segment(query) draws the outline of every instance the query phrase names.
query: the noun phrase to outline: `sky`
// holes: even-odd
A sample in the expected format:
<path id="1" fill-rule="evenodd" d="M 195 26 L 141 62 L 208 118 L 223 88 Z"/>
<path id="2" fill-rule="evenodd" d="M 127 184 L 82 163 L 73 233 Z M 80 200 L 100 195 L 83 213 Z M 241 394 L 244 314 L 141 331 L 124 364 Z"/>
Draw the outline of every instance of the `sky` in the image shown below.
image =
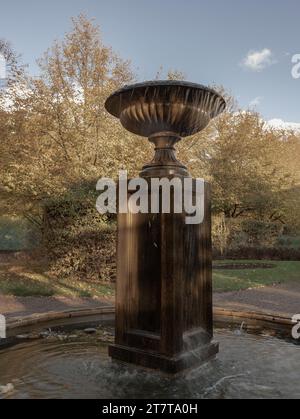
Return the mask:
<path id="1" fill-rule="evenodd" d="M 100 25 L 104 42 L 109 45 L 125 59 L 131 59 L 138 81 L 154 79 L 161 65 L 165 70 L 176 69 L 184 72 L 187 80 L 203 84 L 213 84 L 222 85 L 236 97 L 241 107 L 257 109 L 266 120 L 276 120 L 300 124 L 300 78 L 292 77 L 293 58 L 300 60 L 300 0 L 294 0 L 47 0 L 0 0 L 0 38 L 4 38 L 11 42 L 17 52 L 22 54 L 23 62 L 29 64 L 29 71 L 34 75 L 38 74 L 37 60 L 55 39 L 61 39 L 71 27 L 70 18 L 83 12 Z M 300 74 L 300 69 L 294 68 L 294 76 Z"/>

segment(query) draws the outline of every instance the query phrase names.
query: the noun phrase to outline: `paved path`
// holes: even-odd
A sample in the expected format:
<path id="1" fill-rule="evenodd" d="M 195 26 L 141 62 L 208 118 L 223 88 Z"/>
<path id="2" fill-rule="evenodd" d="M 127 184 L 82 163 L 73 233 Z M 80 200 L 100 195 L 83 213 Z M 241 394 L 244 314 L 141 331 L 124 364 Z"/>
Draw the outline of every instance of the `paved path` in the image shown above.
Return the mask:
<path id="1" fill-rule="evenodd" d="M 112 305 L 112 303 L 107 300 L 84 298 L 49 297 L 13 297 L 0 295 L 0 313 L 3 314 L 7 317 L 17 317 L 28 316 L 34 314 L 50 312 L 55 312 L 80 309 L 95 308 Z"/>
<path id="2" fill-rule="evenodd" d="M 284 314 L 292 317 L 295 314 L 300 314 L 300 281 L 298 282 L 292 282 L 288 283 L 243 291 L 223 293 L 216 293 L 214 296 L 214 304 L 219 307 L 235 310 L 252 312 L 253 311 L 274 314 Z"/>
<path id="3" fill-rule="evenodd" d="M 289 316 L 300 313 L 300 282 L 286 284 L 243 291 L 214 294 L 214 302 L 215 306 L 234 310 L 255 312 L 264 312 L 272 314 L 283 314 Z M 98 299 L 84 298 L 48 297 L 13 297 L 0 295 L 0 313 L 4 314 L 8 317 L 14 317 L 25 316 L 37 313 L 53 312 L 77 309 L 95 308 L 112 305 L 112 301 Z"/>

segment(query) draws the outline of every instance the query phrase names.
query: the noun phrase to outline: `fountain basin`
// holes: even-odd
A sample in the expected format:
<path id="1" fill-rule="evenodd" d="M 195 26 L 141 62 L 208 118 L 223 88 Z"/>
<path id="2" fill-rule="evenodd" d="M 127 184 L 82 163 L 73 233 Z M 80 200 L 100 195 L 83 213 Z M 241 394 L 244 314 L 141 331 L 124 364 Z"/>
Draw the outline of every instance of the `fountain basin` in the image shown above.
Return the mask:
<path id="1" fill-rule="evenodd" d="M 194 134 L 204 129 L 209 123 L 211 119 L 223 112 L 226 106 L 225 100 L 214 90 L 198 84 L 180 81 L 153 81 L 133 85 L 125 87 L 116 92 L 107 99 L 105 106 L 108 112 L 120 120 L 125 129 L 135 134 L 149 138 L 158 133 L 166 132 L 174 134 L 180 137 L 186 137 Z"/>
<path id="2" fill-rule="evenodd" d="M 159 373 L 154 373 L 138 367 L 111 362 L 107 355 L 107 345 L 98 341 L 97 337 L 73 338 L 75 331 L 68 332 L 73 335 L 62 341 L 50 341 L 46 339 L 32 342 L 23 342 L 9 349 L 0 351 L 0 385 L 13 384 L 13 391 L 0 397 L 10 399 L 46 398 L 97 399 L 109 398 L 116 399 L 176 399 L 181 398 L 202 399 L 274 399 L 283 398 L 298 399 L 300 395 L 300 384 L 298 379 L 299 347 L 290 342 L 274 338 L 250 335 L 233 330 L 216 329 L 216 339 L 220 342 L 221 351 L 216 360 L 207 363 L 200 368 L 188 371 L 181 375 L 173 377 Z"/>

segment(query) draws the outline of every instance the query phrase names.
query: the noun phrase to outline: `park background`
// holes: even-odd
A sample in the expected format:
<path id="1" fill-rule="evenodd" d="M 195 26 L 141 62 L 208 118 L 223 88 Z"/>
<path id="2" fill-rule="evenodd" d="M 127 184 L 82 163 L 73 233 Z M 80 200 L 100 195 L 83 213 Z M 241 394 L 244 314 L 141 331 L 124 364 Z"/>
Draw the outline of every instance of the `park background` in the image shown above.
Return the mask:
<path id="1" fill-rule="evenodd" d="M 97 22 L 83 13 L 72 19 L 72 26 L 63 39 L 55 41 L 38 61 L 34 76 L 29 72 L 22 58 L 7 40 L 1 40 L 0 49 L 7 61 L 7 79 L 0 92 L 0 259 L 0 291 L 1 295 L 26 296 L 56 296 L 100 298 L 113 299 L 116 274 L 116 218 L 98 215 L 95 205 L 97 196 L 96 183 L 100 177 L 117 178 L 119 169 L 127 169 L 132 177 L 136 176 L 144 163 L 152 158 L 152 150 L 146 141 L 127 132 L 104 109 L 104 102 L 111 93 L 125 84 L 141 81 L 129 57 L 123 57 L 104 42 Z M 227 111 L 215 121 L 203 132 L 183 141 L 179 147 L 179 159 L 187 164 L 193 176 L 207 179 L 213 187 L 213 221 L 214 283 L 215 291 L 220 292 L 246 289 L 300 280 L 300 132 L 297 127 L 275 126 L 268 123 L 255 107 L 241 107 L 233 94 L 212 81 L 212 86 L 225 95 L 228 103 Z M 158 67 L 152 78 L 181 80 L 189 77 L 180 69 Z"/>

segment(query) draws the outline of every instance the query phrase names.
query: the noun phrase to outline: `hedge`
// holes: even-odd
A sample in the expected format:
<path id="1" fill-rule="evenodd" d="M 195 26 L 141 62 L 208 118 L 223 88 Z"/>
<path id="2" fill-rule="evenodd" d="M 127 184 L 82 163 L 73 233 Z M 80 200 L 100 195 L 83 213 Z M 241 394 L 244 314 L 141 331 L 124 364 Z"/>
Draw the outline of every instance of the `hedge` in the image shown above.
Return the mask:
<path id="1" fill-rule="evenodd" d="M 100 215 L 95 208 L 95 201 L 93 197 L 84 199 L 80 198 L 66 197 L 56 201 L 47 202 L 44 206 L 43 215 L 43 243 L 46 250 L 50 265 L 50 273 L 59 278 L 70 277 L 88 281 L 115 281 L 116 275 L 116 224 L 115 220 L 105 216 Z"/>

